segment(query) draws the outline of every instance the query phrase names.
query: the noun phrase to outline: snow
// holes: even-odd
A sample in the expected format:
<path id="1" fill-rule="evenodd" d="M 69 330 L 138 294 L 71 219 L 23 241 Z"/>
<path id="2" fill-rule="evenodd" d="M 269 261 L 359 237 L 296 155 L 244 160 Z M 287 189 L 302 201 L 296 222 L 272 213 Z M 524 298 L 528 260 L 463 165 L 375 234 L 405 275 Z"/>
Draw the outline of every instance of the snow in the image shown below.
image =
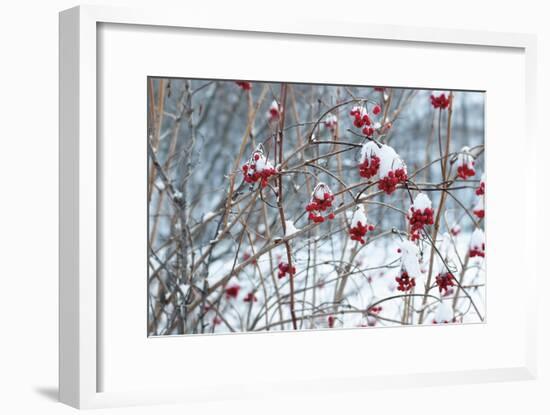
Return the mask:
<path id="1" fill-rule="evenodd" d="M 285 235 L 285 237 L 287 237 L 296 233 L 300 230 L 299 229 L 295 227 L 294 222 L 290 220 L 286 220 L 285 223 L 286 230 Z"/>
<path id="2" fill-rule="evenodd" d="M 368 142 L 364 143 L 361 149 L 360 163 L 363 163 L 368 156 L 369 159 L 373 156 L 378 156 L 379 151 L 379 147 L 378 146 L 375 142 L 371 141 L 366 141 Z"/>
<path id="3" fill-rule="evenodd" d="M 352 228 L 355 228 L 360 221 L 363 226 L 367 225 L 367 218 L 363 205 L 359 205 L 357 209 L 355 211 L 352 218 L 351 225 Z"/>
<path id="4" fill-rule="evenodd" d="M 484 197 L 482 196 L 480 197 L 478 197 L 477 202 L 473 210 L 475 212 L 479 211 L 483 211 L 484 209 Z"/>
<path id="5" fill-rule="evenodd" d="M 337 124 L 338 120 L 335 114 L 329 113 L 325 118 L 325 123 L 330 126 L 335 126 L 333 125 Z"/>
<path id="6" fill-rule="evenodd" d="M 415 198 L 412 207 L 416 210 L 424 211 L 425 209 L 433 207 L 431 201 L 428 196 L 424 193 L 419 193 Z"/>
<path id="7" fill-rule="evenodd" d="M 383 145 L 380 149 L 378 154 L 380 158 L 380 168 L 379 173 L 382 178 L 387 176 L 390 171 L 395 170 L 399 168 L 404 168 L 406 173 L 406 165 L 396 152 L 391 146 L 387 145 Z"/>
<path id="8" fill-rule="evenodd" d="M 445 301 L 441 301 L 438 306 L 435 313 L 434 319 L 436 323 L 439 323 L 452 322 L 454 316 L 451 307 Z"/>
<path id="9" fill-rule="evenodd" d="M 400 246 L 401 252 L 401 264 L 403 269 L 408 273 L 409 277 L 419 279 L 423 279 L 420 266 L 419 259 L 419 251 L 417 246 L 413 242 L 408 240 L 403 240 Z"/>
<path id="10" fill-rule="evenodd" d="M 467 168 L 473 169 L 474 163 L 474 159 L 470 152 L 470 148 L 468 146 L 464 146 L 460 151 L 458 158 L 459 162 L 458 165 L 465 165 L 469 167 Z"/>
<path id="11" fill-rule="evenodd" d="M 215 212 L 208 212 L 204 214 L 203 219 L 204 221 L 208 221 L 214 218 L 218 214 Z"/>
<path id="12" fill-rule="evenodd" d="M 319 200 L 324 200 L 325 197 L 325 193 L 331 194 L 332 193 L 330 189 L 325 183 L 319 182 L 315 188 L 314 191 L 314 197 Z"/>
<path id="13" fill-rule="evenodd" d="M 483 230 L 479 228 L 476 228 L 472 234 L 470 245 L 470 249 L 483 250 L 483 246 L 485 243 L 485 236 Z"/>
<path id="14" fill-rule="evenodd" d="M 351 112 L 359 112 L 360 116 L 363 117 L 363 116 L 369 114 L 364 106 L 353 106 Z"/>

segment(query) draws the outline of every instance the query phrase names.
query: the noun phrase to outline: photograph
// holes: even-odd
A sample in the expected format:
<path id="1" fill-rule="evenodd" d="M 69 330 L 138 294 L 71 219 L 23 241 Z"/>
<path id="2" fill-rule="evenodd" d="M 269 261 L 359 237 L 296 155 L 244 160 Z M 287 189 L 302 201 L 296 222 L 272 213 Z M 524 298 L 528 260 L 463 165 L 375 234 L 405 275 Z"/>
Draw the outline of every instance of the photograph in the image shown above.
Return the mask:
<path id="1" fill-rule="evenodd" d="M 353 329 L 364 330 L 386 327 L 485 323 L 486 314 L 485 201 L 485 91 L 417 88 L 404 86 L 346 85 L 268 81 L 148 77 L 144 95 L 147 101 L 147 236 L 147 273 L 147 336 L 159 336 L 283 331 Z"/>

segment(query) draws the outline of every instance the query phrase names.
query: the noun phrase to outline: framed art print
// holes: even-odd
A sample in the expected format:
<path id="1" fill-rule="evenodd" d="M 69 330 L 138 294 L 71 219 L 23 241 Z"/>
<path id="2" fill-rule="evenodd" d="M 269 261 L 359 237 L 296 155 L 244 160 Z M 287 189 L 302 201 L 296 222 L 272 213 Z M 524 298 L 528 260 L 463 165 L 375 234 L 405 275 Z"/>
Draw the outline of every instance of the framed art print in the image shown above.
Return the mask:
<path id="1" fill-rule="evenodd" d="M 485 318 L 484 165 L 484 91 L 435 91 L 406 88 L 167 78 L 148 78 L 148 262 L 148 336 L 194 334 L 438 324 L 481 323 Z"/>
<path id="2" fill-rule="evenodd" d="M 415 384 L 448 384 L 528 379 L 535 376 L 534 326 L 537 262 L 530 260 L 536 244 L 536 140 L 534 134 L 535 38 L 525 35 L 318 21 L 303 11 L 290 23 L 268 18 L 227 20 L 211 15 L 85 6 L 60 13 L 60 398 L 69 405 L 85 408 L 156 403 L 202 401 L 332 393 Z M 519 170 L 513 160 L 524 160 Z"/>

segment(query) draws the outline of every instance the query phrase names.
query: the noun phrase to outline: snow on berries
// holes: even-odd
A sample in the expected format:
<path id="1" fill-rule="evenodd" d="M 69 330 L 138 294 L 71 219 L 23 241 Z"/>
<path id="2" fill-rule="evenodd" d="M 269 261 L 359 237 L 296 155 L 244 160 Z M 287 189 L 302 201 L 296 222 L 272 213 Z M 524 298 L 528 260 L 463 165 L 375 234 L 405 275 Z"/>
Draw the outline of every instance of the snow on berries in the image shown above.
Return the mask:
<path id="1" fill-rule="evenodd" d="M 312 193 L 309 204 L 306 207 L 306 211 L 309 212 L 308 217 L 311 220 L 315 223 L 321 223 L 325 221 L 325 218 L 322 213 L 332 209 L 332 204 L 334 200 L 334 195 L 328 185 L 319 181 Z M 332 211 L 325 217 L 328 219 L 334 219 L 334 214 Z"/>
<path id="2" fill-rule="evenodd" d="M 283 110 L 282 106 L 275 100 L 273 100 L 266 114 L 269 122 L 273 122 L 278 120 L 280 117 Z"/>
<path id="3" fill-rule="evenodd" d="M 445 295 L 448 293 L 450 287 L 451 287 L 455 286 L 453 273 L 447 272 L 443 272 L 436 276 L 436 284 L 439 288 L 439 292 Z"/>
<path id="4" fill-rule="evenodd" d="M 280 262 L 278 265 L 278 278 L 280 279 L 286 277 L 288 273 L 288 277 L 295 275 L 296 273 L 296 267 L 294 266 L 291 267 L 288 263 L 284 262 Z"/>
<path id="5" fill-rule="evenodd" d="M 433 323 L 436 324 L 446 324 L 450 323 L 455 322 L 453 310 L 451 308 L 445 301 L 440 301 L 440 302 L 435 312 Z"/>
<path id="6" fill-rule="evenodd" d="M 354 118 L 353 125 L 358 128 L 362 128 L 365 126 L 370 126 L 372 123 L 370 116 L 368 114 L 367 109 L 363 106 L 355 106 L 351 108 L 350 115 Z"/>
<path id="7" fill-rule="evenodd" d="M 324 119 L 323 123 L 326 128 L 333 133 L 334 133 L 335 130 L 338 123 L 338 119 L 336 115 L 331 113 L 328 113 Z"/>
<path id="8" fill-rule="evenodd" d="M 349 230 L 351 240 L 357 241 L 362 244 L 366 244 L 365 237 L 368 231 L 373 231 L 375 227 L 371 224 L 368 223 L 366 214 L 363 206 L 360 204 L 353 214 L 350 231 Z"/>
<path id="9" fill-rule="evenodd" d="M 251 90 L 252 86 L 250 82 L 246 81 L 235 81 L 236 84 L 242 89 L 246 91 Z"/>
<path id="10" fill-rule="evenodd" d="M 450 104 L 450 98 L 448 97 L 443 93 L 442 93 L 438 96 L 437 96 L 433 94 L 430 96 L 431 103 L 434 108 L 443 110 L 448 108 Z"/>
<path id="11" fill-rule="evenodd" d="M 263 147 L 259 145 L 250 158 L 242 167 L 242 170 L 245 182 L 252 184 L 260 181 L 262 187 L 266 187 L 270 177 L 276 174 L 276 170 L 273 166 L 267 159 L 264 154 Z"/>
<path id="12" fill-rule="evenodd" d="M 408 178 L 407 173 L 407 168 L 404 162 L 395 151 L 393 148 L 387 145 L 382 145 L 378 152 L 380 159 L 380 166 L 379 173 L 380 179 L 377 187 L 389 195 L 393 193 L 396 189 L 398 184 L 406 182 Z"/>
<path id="13" fill-rule="evenodd" d="M 410 290 L 416 286 L 416 280 L 422 278 L 419 259 L 419 251 L 417 246 L 411 241 L 406 240 L 401 242 L 399 250 L 401 254 L 401 268 L 400 275 L 394 279 L 398 284 L 397 290 L 405 292 Z"/>
<path id="14" fill-rule="evenodd" d="M 465 180 L 475 175 L 476 172 L 474 167 L 475 163 L 474 158 L 470 152 L 470 147 L 464 146 L 458 155 L 458 162 L 457 173 L 459 177 Z"/>
<path id="15" fill-rule="evenodd" d="M 473 211 L 474 215 L 478 217 L 479 219 L 483 219 L 485 217 L 484 198 L 482 195 L 480 198 L 479 196 L 476 204 L 473 209 Z"/>
<path id="16" fill-rule="evenodd" d="M 367 137 L 372 138 L 375 132 L 386 131 L 391 127 L 391 122 L 387 121 L 383 126 L 379 121 L 375 122 L 373 120 L 369 114 L 366 107 L 361 105 L 362 106 L 355 106 L 351 109 L 350 114 L 353 118 L 353 124 L 356 128 L 360 128 L 362 133 Z M 371 115 L 375 116 L 381 115 L 382 110 L 380 105 L 376 104 L 372 107 Z"/>
<path id="17" fill-rule="evenodd" d="M 469 256 L 474 257 L 478 256 L 481 257 L 485 257 L 485 236 L 483 230 L 479 228 L 474 230 L 471 238 L 469 250 Z"/>
<path id="18" fill-rule="evenodd" d="M 373 177 L 378 173 L 380 166 L 379 147 L 374 141 L 368 141 L 364 143 L 361 149 L 361 153 L 359 167 L 359 172 L 360 176 L 369 179 Z"/>
<path id="19" fill-rule="evenodd" d="M 407 217 L 410 225 L 410 232 L 413 240 L 417 240 L 419 237 L 419 232 L 425 225 L 434 225 L 434 212 L 431 201 L 427 195 L 423 193 L 419 193 L 415 198 L 413 203 L 410 207 Z"/>

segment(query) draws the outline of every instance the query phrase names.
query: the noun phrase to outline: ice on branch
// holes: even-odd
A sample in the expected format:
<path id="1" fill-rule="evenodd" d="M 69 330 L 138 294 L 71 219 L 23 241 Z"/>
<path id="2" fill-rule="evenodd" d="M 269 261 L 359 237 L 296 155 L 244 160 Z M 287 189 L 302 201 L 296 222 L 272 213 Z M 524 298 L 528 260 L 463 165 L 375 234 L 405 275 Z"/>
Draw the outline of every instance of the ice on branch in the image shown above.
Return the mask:
<path id="1" fill-rule="evenodd" d="M 371 224 L 368 223 L 367 216 L 364 209 L 363 205 L 359 205 L 355 211 L 352 218 L 351 222 L 350 235 L 351 240 L 357 241 L 361 243 L 361 244 L 365 244 L 365 237 L 368 231 L 373 231 L 375 227 Z"/>
<path id="2" fill-rule="evenodd" d="M 475 162 L 474 158 L 470 152 L 470 148 L 468 146 L 464 146 L 458 155 L 457 176 L 463 179 L 467 179 L 475 175 Z"/>
<path id="3" fill-rule="evenodd" d="M 392 194 L 399 183 L 404 183 L 408 178 L 406 165 L 393 148 L 387 145 L 383 145 L 379 150 L 380 163 L 380 167 L 379 171 L 380 179 L 378 186 L 380 190 L 382 190 L 387 194 Z"/>
<path id="4" fill-rule="evenodd" d="M 469 256 L 474 257 L 478 256 L 481 257 L 485 257 L 485 236 L 483 230 L 478 228 L 473 232 L 470 244 Z"/>
<path id="5" fill-rule="evenodd" d="M 438 306 L 436 310 L 433 322 L 435 324 L 446 324 L 454 322 L 454 318 L 453 311 L 449 305 L 445 301 L 441 301 Z"/>

